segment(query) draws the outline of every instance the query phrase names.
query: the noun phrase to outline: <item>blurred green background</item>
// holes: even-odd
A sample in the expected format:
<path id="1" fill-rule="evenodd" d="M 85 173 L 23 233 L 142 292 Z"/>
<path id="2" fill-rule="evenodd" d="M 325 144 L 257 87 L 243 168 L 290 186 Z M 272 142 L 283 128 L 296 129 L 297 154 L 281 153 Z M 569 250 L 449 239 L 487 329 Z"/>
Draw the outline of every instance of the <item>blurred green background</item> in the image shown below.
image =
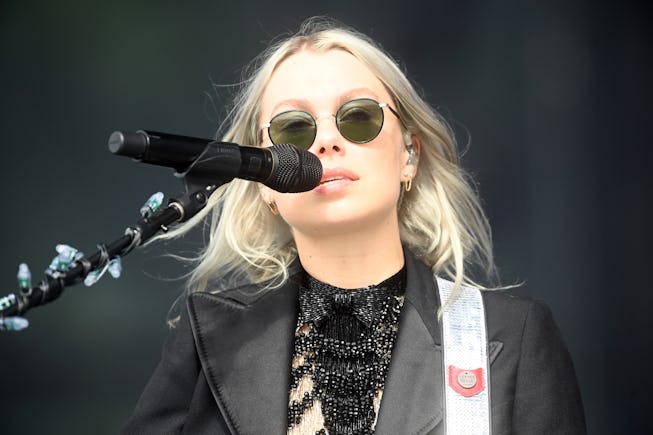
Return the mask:
<path id="1" fill-rule="evenodd" d="M 138 164 L 110 154 L 105 144 L 111 131 L 145 129 L 209 138 L 215 134 L 242 68 L 274 38 L 295 29 L 308 16 L 327 14 L 372 36 L 401 61 L 426 98 L 452 122 L 464 153 L 463 164 L 475 175 L 494 230 L 497 260 L 505 283 L 523 280 L 528 284 L 516 292 L 548 301 L 573 354 L 582 389 L 590 434 L 646 433 L 652 381 L 646 373 L 652 364 L 650 268 L 650 144 L 651 59 L 649 6 L 645 2 L 496 0 L 420 1 L 242 2 L 145 0 L 128 2 L 5 0 L 0 5 L 0 124 L 2 209 L 0 231 L 0 297 L 14 290 L 18 262 L 27 261 L 38 278 L 55 254 L 54 245 L 65 242 L 91 254 L 96 243 L 112 241 L 138 218 L 138 208 L 157 189 L 174 196 L 182 187 L 167 169 Z M 70 287 L 58 301 L 29 312 L 30 328 L 22 333 L 0 333 L 0 432 L 4 434 L 115 434 L 128 416 L 159 357 L 167 311 L 181 289 L 186 268 L 165 254 L 190 254 L 202 244 L 197 234 L 178 242 L 154 245 L 134 253 L 124 261 L 124 276 L 117 282 L 108 277 L 92 288 Z"/>

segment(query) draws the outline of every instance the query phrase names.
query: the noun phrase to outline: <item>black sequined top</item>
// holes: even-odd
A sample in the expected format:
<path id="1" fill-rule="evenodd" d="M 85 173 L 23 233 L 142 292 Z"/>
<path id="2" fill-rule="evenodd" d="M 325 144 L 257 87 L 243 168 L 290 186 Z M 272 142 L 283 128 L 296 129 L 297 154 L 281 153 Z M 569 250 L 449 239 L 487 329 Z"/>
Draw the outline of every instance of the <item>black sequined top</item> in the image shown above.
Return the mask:
<path id="1" fill-rule="evenodd" d="M 306 274 L 305 282 L 300 288 L 299 301 L 300 307 L 295 337 L 291 376 L 291 386 L 288 419 L 288 434 L 304 434 L 308 433 L 338 435 L 373 434 L 393 347 L 397 334 L 399 315 L 402 306 L 406 280 L 406 267 L 380 284 L 352 290 L 338 288 L 321 282 Z"/>

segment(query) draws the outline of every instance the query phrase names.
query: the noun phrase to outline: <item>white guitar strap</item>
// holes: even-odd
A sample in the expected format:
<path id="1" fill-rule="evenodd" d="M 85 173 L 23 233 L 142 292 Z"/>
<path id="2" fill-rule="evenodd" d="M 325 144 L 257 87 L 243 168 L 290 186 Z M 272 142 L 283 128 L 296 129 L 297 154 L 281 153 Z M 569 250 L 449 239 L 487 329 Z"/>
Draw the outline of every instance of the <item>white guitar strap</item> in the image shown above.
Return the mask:
<path id="1" fill-rule="evenodd" d="M 442 314 L 443 351 L 445 383 L 445 431 L 447 435 L 487 435 L 491 434 L 489 396 L 489 368 L 487 356 L 487 342 L 485 312 L 481 292 L 477 288 L 461 286 L 456 298 Z M 453 282 L 436 277 L 441 303 L 448 300 L 453 290 Z"/>

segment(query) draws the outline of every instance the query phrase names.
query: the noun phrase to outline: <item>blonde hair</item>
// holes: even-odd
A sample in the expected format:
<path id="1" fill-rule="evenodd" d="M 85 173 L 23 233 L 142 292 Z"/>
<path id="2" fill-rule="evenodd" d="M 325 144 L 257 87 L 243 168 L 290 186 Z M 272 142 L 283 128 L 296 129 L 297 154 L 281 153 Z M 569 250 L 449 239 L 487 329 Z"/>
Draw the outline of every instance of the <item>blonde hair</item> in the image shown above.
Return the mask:
<path id="1" fill-rule="evenodd" d="M 405 193 L 398 205 L 401 242 L 436 273 L 446 276 L 459 285 L 478 285 L 468 271 L 470 265 L 480 266 L 491 277 L 494 273 L 490 228 L 470 179 L 460 167 L 452 131 L 444 120 L 420 97 L 395 61 L 368 37 L 353 30 L 324 19 L 311 19 L 304 23 L 298 33 L 274 44 L 259 56 L 245 73 L 251 73 L 242 83 L 226 121 L 228 127 L 221 140 L 248 145 L 260 145 L 260 101 L 267 83 L 277 66 L 290 56 L 302 50 L 321 52 L 336 49 L 347 51 L 369 68 L 384 85 L 393 99 L 394 106 L 409 133 L 420 139 L 419 166 L 410 191 Z M 269 288 L 278 287 L 287 280 L 289 267 L 298 254 L 288 225 L 270 212 L 261 197 L 256 183 L 236 179 L 215 191 L 204 211 L 168 235 L 174 237 L 183 234 L 212 213 L 208 244 L 197 259 L 197 265 L 189 279 L 189 291 L 212 290 L 214 279 L 225 281 L 221 287 L 238 282 L 264 283 Z"/>

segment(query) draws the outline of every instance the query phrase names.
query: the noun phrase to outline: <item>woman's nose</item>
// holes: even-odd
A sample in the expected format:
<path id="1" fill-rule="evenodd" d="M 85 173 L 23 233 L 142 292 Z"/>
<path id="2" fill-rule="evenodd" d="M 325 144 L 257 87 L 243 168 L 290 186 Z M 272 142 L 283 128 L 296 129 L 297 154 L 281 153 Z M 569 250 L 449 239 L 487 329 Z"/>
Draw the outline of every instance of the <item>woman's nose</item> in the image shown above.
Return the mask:
<path id="1" fill-rule="evenodd" d="M 313 152 L 318 155 L 327 155 L 333 153 L 339 153 L 344 151 L 344 139 L 339 132 L 333 115 L 320 117 L 316 122 L 317 126 L 316 138 L 312 147 L 311 146 Z"/>

